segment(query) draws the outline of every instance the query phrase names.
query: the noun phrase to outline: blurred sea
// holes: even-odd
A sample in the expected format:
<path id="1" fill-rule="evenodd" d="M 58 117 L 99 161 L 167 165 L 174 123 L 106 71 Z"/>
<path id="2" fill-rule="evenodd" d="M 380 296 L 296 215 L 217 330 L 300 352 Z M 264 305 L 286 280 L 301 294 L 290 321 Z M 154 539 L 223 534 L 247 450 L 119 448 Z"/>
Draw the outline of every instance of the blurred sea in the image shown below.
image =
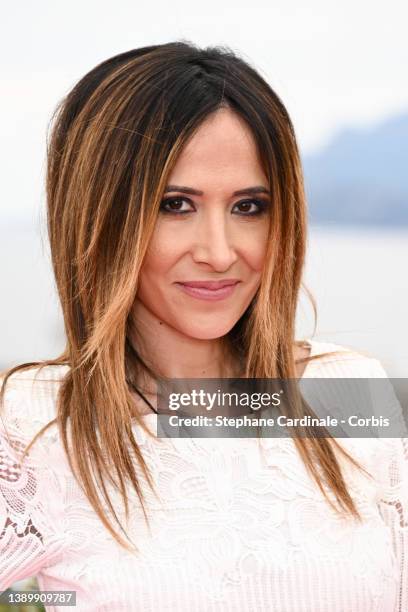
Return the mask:
<path id="1" fill-rule="evenodd" d="M 368 353 L 380 360 L 390 377 L 408 377 L 408 275 L 406 269 L 408 265 L 408 228 L 403 229 L 312 227 L 309 234 L 309 243 L 305 279 L 306 284 L 316 298 L 318 314 L 317 340 L 325 340 L 352 347 Z M 298 314 L 298 329 L 306 335 L 311 328 L 311 310 L 306 308 L 306 301 L 302 296 Z"/>

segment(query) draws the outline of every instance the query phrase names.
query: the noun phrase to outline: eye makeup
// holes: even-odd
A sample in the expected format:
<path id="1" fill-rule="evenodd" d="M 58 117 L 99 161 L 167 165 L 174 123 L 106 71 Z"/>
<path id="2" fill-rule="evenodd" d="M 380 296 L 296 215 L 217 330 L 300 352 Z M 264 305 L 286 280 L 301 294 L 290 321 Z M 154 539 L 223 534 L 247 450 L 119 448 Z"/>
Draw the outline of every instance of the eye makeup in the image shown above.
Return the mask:
<path id="1" fill-rule="evenodd" d="M 167 214 L 180 215 L 188 214 L 195 211 L 190 209 L 184 210 L 180 210 L 180 207 L 185 203 L 191 206 L 192 202 L 189 198 L 178 196 L 172 196 L 162 200 L 160 207 L 160 212 Z M 243 206 L 253 206 L 257 207 L 250 212 L 241 212 L 237 214 L 240 216 L 244 216 L 253 217 L 262 215 L 270 205 L 269 201 L 255 198 L 247 198 L 234 204 L 233 208 Z M 173 205 L 177 205 L 176 209 L 166 208 Z"/>

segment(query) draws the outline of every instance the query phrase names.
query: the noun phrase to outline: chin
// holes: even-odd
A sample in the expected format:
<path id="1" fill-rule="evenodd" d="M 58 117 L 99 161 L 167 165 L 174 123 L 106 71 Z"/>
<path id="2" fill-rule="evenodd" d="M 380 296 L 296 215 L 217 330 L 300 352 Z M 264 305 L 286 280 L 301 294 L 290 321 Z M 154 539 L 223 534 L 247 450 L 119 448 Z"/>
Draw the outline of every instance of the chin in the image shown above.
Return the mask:
<path id="1" fill-rule="evenodd" d="M 195 339 L 207 340 L 211 340 L 220 338 L 228 334 L 235 324 L 233 321 L 230 325 L 221 325 L 219 324 L 211 326 L 203 326 L 195 325 L 188 328 L 180 329 L 185 335 Z"/>

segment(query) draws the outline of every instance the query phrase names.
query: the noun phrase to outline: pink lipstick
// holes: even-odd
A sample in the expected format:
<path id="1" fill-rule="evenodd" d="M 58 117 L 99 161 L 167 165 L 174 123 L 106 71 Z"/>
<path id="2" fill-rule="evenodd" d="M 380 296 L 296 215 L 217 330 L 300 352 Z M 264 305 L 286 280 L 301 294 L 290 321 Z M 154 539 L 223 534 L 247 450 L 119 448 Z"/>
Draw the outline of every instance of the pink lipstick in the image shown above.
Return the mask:
<path id="1" fill-rule="evenodd" d="M 179 286 L 182 291 L 193 297 L 209 301 L 217 301 L 226 298 L 233 294 L 235 288 L 240 281 L 237 279 L 227 279 L 223 281 L 195 281 L 177 282 L 176 285 Z"/>

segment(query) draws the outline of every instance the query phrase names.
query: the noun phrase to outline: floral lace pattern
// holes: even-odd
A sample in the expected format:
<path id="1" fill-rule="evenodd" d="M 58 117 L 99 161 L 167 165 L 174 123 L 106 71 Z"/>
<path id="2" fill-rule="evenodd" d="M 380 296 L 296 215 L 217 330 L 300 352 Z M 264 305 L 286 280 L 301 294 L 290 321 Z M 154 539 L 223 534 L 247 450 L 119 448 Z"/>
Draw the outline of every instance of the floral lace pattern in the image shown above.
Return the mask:
<path id="1" fill-rule="evenodd" d="M 6 393 L 6 406 L 0 426 L 0 592 L 14 581 L 37 574 L 41 589 L 76 589 L 78 611 L 164 610 L 310 612 L 385 612 L 406 612 L 408 605 L 408 439 L 345 439 L 348 451 L 376 478 L 370 479 L 346 462 L 343 467 L 349 490 L 363 518 L 361 522 L 335 514 L 312 481 L 290 438 L 241 439 L 153 439 L 135 425 L 134 432 L 153 478 L 157 495 L 148 487 L 141 469 L 137 471 L 144 490 L 149 522 L 147 527 L 136 491 L 129 490 L 130 516 L 126 523 L 118 492 L 107 486 L 123 525 L 139 553 L 127 552 L 116 543 L 101 522 L 70 471 L 56 427 L 52 426 L 34 447 L 22 467 L 18 461 L 21 449 L 41 427 L 55 416 L 55 384 L 46 382 L 28 386 L 20 376 Z M 379 363 L 364 357 L 354 360 L 316 365 L 308 371 L 317 376 L 385 376 Z M 156 415 L 143 417 L 154 432 Z M 41 378 L 55 376 L 55 368 L 45 368 Z"/>
<path id="2" fill-rule="evenodd" d="M 58 525 L 54 520 L 54 511 L 58 503 L 58 482 L 53 472 L 48 466 L 47 450 L 50 440 L 50 435 L 21 462 L 22 452 L 31 438 L 43 423 L 35 418 L 28 422 L 24 416 L 25 407 L 17 390 L 6 391 L 5 412 L 0 424 L 0 590 L 10 586 L 11 581 L 33 575 L 54 558 L 62 548 L 62 543 Z M 49 505 L 49 493 L 51 489 L 55 498 L 52 506 Z M 4 420 L 8 426 L 3 426 Z"/>

